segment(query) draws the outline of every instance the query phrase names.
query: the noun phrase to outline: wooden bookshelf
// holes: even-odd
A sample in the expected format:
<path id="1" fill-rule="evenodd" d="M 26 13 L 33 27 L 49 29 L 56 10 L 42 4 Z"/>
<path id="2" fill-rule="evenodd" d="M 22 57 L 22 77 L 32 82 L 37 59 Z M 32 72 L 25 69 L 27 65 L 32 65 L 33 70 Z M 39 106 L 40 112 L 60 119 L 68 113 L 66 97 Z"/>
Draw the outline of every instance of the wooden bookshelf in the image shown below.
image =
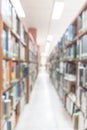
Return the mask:
<path id="1" fill-rule="evenodd" d="M 67 103 L 66 97 L 67 97 L 71 94 L 73 93 L 76 99 L 76 100 L 74 103 L 71 99 L 71 102 L 73 102 L 73 107 L 76 106 L 83 115 L 84 119 L 85 122 L 86 118 L 87 106 L 84 104 L 87 104 L 87 102 L 85 101 L 87 97 L 87 86 L 86 82 L 87 82 L 86 78 L 87 56 L 87 2 L 86 2 L 76 17 L 67 28 L 57 45 L 55 51 L 53 50 L 48 58 L 48 66 L 47 66 L 50 77 L 52 81 L 52 82 L 57 89 L 56 90 L 61 98 L 62 103 L 63 102 L 65 109 L 66 107 L 66 103 Z M 74 74 L 72 75 L 76 76 L 76 80 L 72 83 L 74 84 L 70 83 L 73 81 L 68 78 L 64 79 L 64 77 L 67 73 L 70 74 Z M 73 116 L 76 111 L 76 109 L 71 116 L 73 117 Z M 67 94 L 67 89 L 69 89 L 69 91 Z M 67 106 L 70 109 L 71 106 Z M 65 94 L 66 95 L 68 96 L 65 97 Z M 59 56 L 58 57 L 58 58 L 55 57 Z M 56 62 L 53 61 L 57 60 L 56 61 Z M 56 70 L 58 69 L 59 71 Z M 61 74 L 62 71 L 62 76 Z M 83 74 L 80 73 L 82 72 Z M 82 75 L 83 77 L 80 76 Z M 85 130 L 87 129 L 86 127 Z M 71 71 L 72 70 L 74 71 Z M 73 86 L 75 87 L 72 87 Z M 72 88 L 74 89 L 71 89 Z M 79 93 L 81 94 L 78 94 Z"/>
<path id="2" fill-rule="evenodd" d="M 29 63 L 30 73 L 29 71 L 30 74 L 28 78 L 29 78 L 29 82 L 28 83 L 30 87 L 29 89 L 29 93 L 30 93 L 29 97 L 30 99 L 31 92 L 33 88 L 35 80 L 36 80 L 38 73 L 38 50 L 36 42 L 36 37 L 35 39 L 36 32 L 36 28 L 35 31 L 35 35 L 33 35 L 31 30 L 30 32 L 31 29 L 28 30 L 29 36 L 29 42 L 27 50 L 28 57 L 27 62 Z"/>
<path id="3" fill-rule="evenodd" d="M 26 30 L 22 22 L 18 16 L 13 5 L 12 4 L 10 0 L 7 0 L 9 5 L 10 6 L 3 4 L 3 1 L 5 2 L 5 0 L 2 0 L 0 2 L 0 130 L 3 130 L 5 126 L 6 126 L 10 118 L 11 116 L 12 118 L 14 114 L 14 122 L 13 124 L 12 119 L 10 123 L 12 124 L 11 130 L 14 130 L 19 119 L 20 115 L 23 110 L 26 103 L 29 103 L 30 93 L 30 88 L 32 83 L 32 87 L 36 79 L 38 74 L 38 53 L 36 40 L 32 40 L 32 37 L 31 40 L 32 41 L 30 44 L 30 35 L 27 28 Z M 10 114 L 8 117 L 7 112 L 8 114 L 7 110 L 3 110 L 5 109 L 4 104 L 9 106 L 11 108 L 7 109 L 10 111 Z M 5 104 L 5 102 L 8 98 L 9 102 L 8 104 Z M 6 11 L 6 7 L 7 9 L 8 7 L 10 12 Z M 3 11 L 1 11 L 1 6 L 3 6 Z M 30 58 L 30 52 L 32 52 L 32 56 Z M 5 115 L 7 118 L 9 119 L 5 119 Z M 32 70 L 31 74 L 30 71 L 30 70 Z M 8 130 L 6 127 L 5 130 Z M 5 14 L 2 13 L 5 12 Z M 10 15 L 7 14 L 9 13 Z M 31 48 L 30 46 L 31 43 Z M 31 79 L 29 78 L 32 77 Z M 30 83 L 31 81 L 31 85 Z"/>
<path id="4" fill-rule="evenodd" d="M 2 69 L 3 71 L 2 67 L 2 63 L 3 62 L 0 62 L 0 85 L 1 83 L 0 88 L 0 129 L 2 129 L 2 124 L 3 126 L 2 121 L 2 99 L 1 101 L 2 97 L 3 85 L 3 77 L 2 79 L 3 75 L 3 73 Z M 2 33 L 3 25 L 1 13 L 0 14 L 0 33 L 1 35 Z M 3 53 L 2 49 L 2 45 L 1 43 L 0 45 L 0 61 L 3 61 L 1 60 L 3 59 L 2 55 Z M 2 44 L 2 38 L 0 34 L 0 44 L 1 42 Z"/>

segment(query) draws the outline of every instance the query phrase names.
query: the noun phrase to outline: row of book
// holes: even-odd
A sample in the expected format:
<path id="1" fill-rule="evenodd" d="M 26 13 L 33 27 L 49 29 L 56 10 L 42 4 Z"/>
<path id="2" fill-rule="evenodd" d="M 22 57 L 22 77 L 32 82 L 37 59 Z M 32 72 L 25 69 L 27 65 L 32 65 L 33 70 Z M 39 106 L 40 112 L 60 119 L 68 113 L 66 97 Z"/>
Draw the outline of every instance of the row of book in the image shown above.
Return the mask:
<path id="1" fill-rule="evenodd" d="M 50 69 L 52 66 L 52 71 L 50 71 L 50 77 L 52 81 L 52 83 L 53 83 L 60 98 L 63 104 L 63 105 L 71 116 L 73 116 L 74 112 L 75 103 L 76 99 L 75 92 L 76 94 L 76 84 L 75 84 L 76 82 L 76 64 L 68 62 L 66 63 L 61 62 L 57 63 L 54 62 L 52 65 L 50 62 Z M 54 72 L 56 71 L 57 73 Z M 74 80 L 75 82 L 73 82 Z"/>
<path id="2" fill-rule="evenodd" d="M 74 75 L 76 75 L 76 65 L 75 63 L 67 62 L 68 63 L 63 63 L 63 64 L 62 67 L 61 65 L 59 62 L 57 66 L 55 65 L 51 65 L 51 67 L 55 66 L 51 72 L 50 73 L 52 79 L 52 83 L 54 83 L 56 88 L 56 80 L 57 82 L 57 87 L 56 89 L 61 99 L 63 104 L 64 104 L 64 106 L 68 112 L 73 118 L 74 127 L 76 130 L 76 128 L 80 130 L 81 129 L 87 129 L 87 124 L 86 126 L 87 120 L 87 82 L 86 84 L 87 78 L 87 73 L 86 75 L 87 68 L 87 64 L 85 63 L 78 63 L 78 83 L 76 87 L 76 82 L 73 82 L 69 81 L 69 78 L 71 74 Z M 58 78 L 54 78 L 54 74 L 55 70 L 57 71 L 57 75 L 55 76 Z M 63 76 L 60 72 L 61 66 L 62 68 L 62 72 L 65 74 Z M 66 80 L 65 78 L 66 74 L 69 74 L 69 76 Z"/>
<path id="3" fill-rule="evenodd" d="M 78 20 L 78 32 L 79 32 L 83 31 L 87 29 L 87 9 L 83 11 L 81 15 L 79 15 Z"/>
<path id="4" fill-rule="evenodd" d="M 3 55 L 9 57 L 18 59 L 17 58 L 23 59 L 23 61 L 26 57 L 25 56 L 25 46 L 14 37 L 8 29 L 4 29 L 3 32 L 3 46 L 2 44 L 3 48 Z"/>
<path id="5" fill-rule="evenodd" d="M 64 51 L 60 51 L 60 55 L 59 53 L 60 58 L 67 59 L 77 58 L 82 59 L 86 59 L 87 57 L 87 35 L 82 36 L 79 40 L 76 41 L 78 42 L 73 45 L 65 49 Z"/>
<path id="6" fill-rule="evenodd" d="M 78 31 L 76 25 L 70 25 L 61 39 L 61 44 L 63 44 L 63 45 L 69 42 L 69 41 L 73 41 L 76 35 L 77 35 L 77 31 L 80 32 L 87 30 L 87 10 L 83 11 L 81 15 L 78 16 L 78 23 L 77 21 Z"/>
<path id="7" fill-rule="evenodd" d="M 2 14 L 4 21 L 8 23 L 9 24 L 11 28 L 13 28 L 14 31 L 19 34 L 20 27 L 19 24 L 19 20 L 17 16 L 16 11 L 12 4 L 9 0 L 3 0 L 2 3 Z"/>
<path id="8" fill-rule="evenodd" d="M 73 41 L 76 35 L 77 29 L 75 25 L 70 25 L 66 31 L 64 35 L 64 42 L 63 40 L 64 44 L 67 44 L 67 42 L 72 41 Z"/>
<path id="9" fill-rule="evenodd" d="M 66 98 L 66 108 L 69 114 L 72 115 L 74 114 L 74 108 L 76 100 L 76 98 L 75 94 L 71 93 L 70 92 Z"/>
<path id="10" fill-rule="evenodd" d="M 12 4 L 10 0 L 3 0 L 2 3 L 1 8 L 2 6 L 2 12 L 3 20 L 7 23 L 8 23 L 15 33 L 17 33 L 20 37 L 22 41 L 26 43 L 27 41 L 27 34 L 24 27 L 21 23 L 18 17 L 15 9 Z"/>
<path id="11" fill-rule="evenodd" d="M 70 25 L 61 39 L 58 43 L 58 49 L 62 48 L 64 45 L 71 41 L 73 41 L 76 35 L 76 30 L 77 30 L 75 25 Z"/>
<path id="12" fill-rule="evenodd" d="M 87 35 L 85 35 L 77 41 L 77 58 L 87 58 Z"/>
<path id="13" fill-rule="evenodd" d="M 85 63 L 83 64 L 79 64 L 78 71 L 78 86 L 82 87 L 87 88 L 87 64 Z"/>
<path id="14" fill-rule="evenodd" d="M 16 115 L 18 115 L 23 111 L 26 101 L 26 78 L 24 79 L 19 83 L 16 83 L 14 87 L 7 91 L 3 93 L 2 99 L 3 113 L 3 119 L 5 123 L 5 130 L 12 130 L 14 128 L 16 121 Z"/>
<path id="15" fill-rule="evenodd" d="M 63 69 L 65 70 L 63 71 L 65 75 L 66 74 L 69 74 L 76 75 L 76 64 L 74 63 L 66 62 L 68 63 L 64 63 Z"/>
<path id="16" fill-rule="evenodd" d="M 11 83 L 12 84 L 16 82 L 21 78 L 26 77 L 29 73 L 29 68 L 27 64 L 25 63 L 19 63 L 7 61 L 3 60 L 3 81 L 4 79 L 3 86 L 4 88 L 8 87 Z"/>
<path id="17" fill-rule="evenodd" d="M 3 103 L 2 101 L 3 105 L 3 118 L 6 119 L 10 117 L 11 116 L 11 112 L 15 110 L 16 105 L 17 101 L 20 96 L 19 90 L 20 90 L 19 84 L 17 83 L 16 82 L 15 86 L 8 91 L 4 93 L 2 99 L 3 97 Z"/>
<path id="18" fill-rule="evenodd" d="M 85 118 L 87 118 L 87 91 L 83 88 L 79 86 L 78 87 L 76 93 L 77 99 L 76 103 L 79 107 L 83 113 Z"/>
<path id="19" fill-rule="evenodd" d="M 7 120 L 5 121 L 4 125 L 3 130 L 13 130 L 15 127 L 16 122 L 15 119 L 15 112 L 12 112 L 12 113 L 11 117 Z"/>
<path id="20" fill-rule="evenodd" d="M 76 45 L 77 44 L 73 45 L 70 47 L 69 47 L 65 50 L 64 57 L 66 59 L 71 59 L 76 58 Z"/>
<path id="21" fill-rule="evenodd" d="M 86 126 L 87 120 L 87 118 L 84 119 L 84 114 L 82 110 L 83 109 L 81 108 L 86 106 L 87 102 L 85 102 L 83 101 L 84 105 L 85 104 L 84 106 L 82 103 L 80 108 L 76 103 L 76 99 L 77 101 L 76 96 L 74 93 L 70 92 L 69 94 L 65 94 L 65 107 L 70 116 L 72 116 L 73 126 L 74 129 L 76 130 L 80 130 L 87 129 L 87 124 Z M 87 113 L 86 110 L 85 113 Z"/>
<path id="22" fill-rule="evenodd" d="M 3 48 L 3 52 L 4 56 L 15 57 L 15 58 L 19 58 L 19 42 L 17 40 L 14 36 L 12 36 L 10 31 L 6 29 L 4 29 L 3 32 L 3 46 L 2 44 Z"/>

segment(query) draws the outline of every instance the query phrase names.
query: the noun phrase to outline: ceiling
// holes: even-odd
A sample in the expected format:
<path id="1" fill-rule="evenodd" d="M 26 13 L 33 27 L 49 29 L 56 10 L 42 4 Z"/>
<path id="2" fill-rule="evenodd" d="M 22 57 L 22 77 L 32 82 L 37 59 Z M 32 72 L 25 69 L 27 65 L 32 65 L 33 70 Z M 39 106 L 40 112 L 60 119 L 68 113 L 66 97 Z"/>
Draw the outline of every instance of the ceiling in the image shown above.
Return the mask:
<path id="1" fill-rule="evenodd" d="M 50 52 L 59 40 L 64 32 L 68 26 L 73 20 L 77 15 L 79 11 L 82 7 L 85 4 L 83 3 L 87 0 L 21 0 L 22 5 L 24 9 L 26 16 L 24 19 L 22 19 L 26 27 L 33 27 L 37 29 L 37 42 L 40 46 L 41 44 L 41 52 L 44 52 L 45 50 L 46 45 L 47 37 L 49 34 L 53 35 L 53 40 L 50 44 Z M 62 15 L 60 19 L 61 20 L 52 20 L 51 15 L 52 17 L 53 6 L 55 1 L 64 1 L 64 7 Z"/>

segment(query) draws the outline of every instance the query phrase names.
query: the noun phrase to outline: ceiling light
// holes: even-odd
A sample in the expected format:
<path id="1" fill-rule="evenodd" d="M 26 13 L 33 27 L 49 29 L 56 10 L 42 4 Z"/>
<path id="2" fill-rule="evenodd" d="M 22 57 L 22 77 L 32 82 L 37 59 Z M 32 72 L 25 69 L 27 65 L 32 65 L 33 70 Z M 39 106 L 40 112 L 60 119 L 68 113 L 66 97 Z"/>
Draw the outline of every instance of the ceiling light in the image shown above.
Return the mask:
<path id="1" fill-rule="evenodd" d="M 64 6 L 64 2 L 60 2 L 56 1 L 54 5 L 52 17 L 53 20 L 57 20 L 60 19 Z"/>
<path id="2" fill-rule="evenodd" d="M 48 42 L 49 40 L 49 42 L 53 40 L 53 36 L 52 35 L 48 35 L 47 40 Z"/>
<path id="3" fill-rule="evenodd" d="M 22 6 L 20 0 L 11 0 L 12 3 L 15 8 L 16 11 L 19 17 L 24 18 L 25 16 L 25 14 Z"/>

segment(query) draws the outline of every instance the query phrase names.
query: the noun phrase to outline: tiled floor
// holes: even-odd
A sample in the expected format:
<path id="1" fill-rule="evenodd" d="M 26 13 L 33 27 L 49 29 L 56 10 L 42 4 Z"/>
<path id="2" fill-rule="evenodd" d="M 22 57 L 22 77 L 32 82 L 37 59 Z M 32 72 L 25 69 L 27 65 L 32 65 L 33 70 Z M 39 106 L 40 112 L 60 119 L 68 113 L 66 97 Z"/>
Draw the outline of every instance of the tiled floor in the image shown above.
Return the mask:
<path id="1" fill-rule="evenodd" d="M 70 118 L 63 107 L 59 98 L 54 88 L 51 83 L 48 74 L 44 71 L 46 70 L 41 70 L 38 77 L 31 95 L 30 103 L 25 107 L 24 111 L 21 116 L 17 126 L 16 129 L 17 130 L 73 130 L 72 126 L 72 122 L 71 122 Z"/>

